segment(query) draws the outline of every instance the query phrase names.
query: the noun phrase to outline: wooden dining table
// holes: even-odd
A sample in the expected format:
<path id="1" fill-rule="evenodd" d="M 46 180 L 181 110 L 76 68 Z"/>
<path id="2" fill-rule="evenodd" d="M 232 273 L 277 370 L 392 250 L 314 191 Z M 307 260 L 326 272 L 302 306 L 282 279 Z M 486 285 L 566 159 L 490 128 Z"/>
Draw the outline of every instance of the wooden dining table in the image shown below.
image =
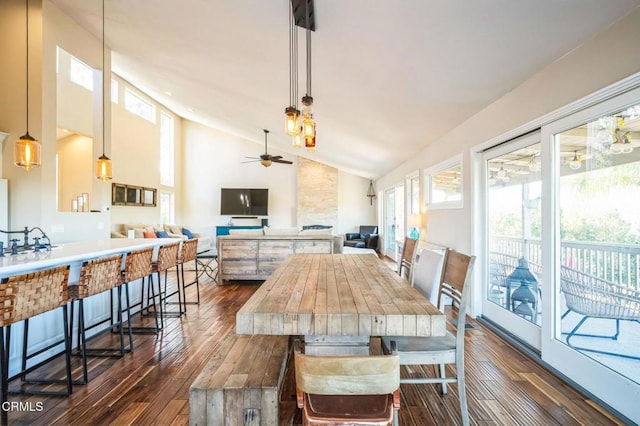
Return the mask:
<path id="1" fill-rule="evenodd" d="M 367 339 L 371 336 L 437 336 L 446 334 L 446 316 L 407 282 L 385 264 L 376 254 L 296 254 L 288 257 L 259 288 L 238 312 L 236 318 L 236 334 L 286 335 L 302 335 L 319 338 L 330 337 Z"/>

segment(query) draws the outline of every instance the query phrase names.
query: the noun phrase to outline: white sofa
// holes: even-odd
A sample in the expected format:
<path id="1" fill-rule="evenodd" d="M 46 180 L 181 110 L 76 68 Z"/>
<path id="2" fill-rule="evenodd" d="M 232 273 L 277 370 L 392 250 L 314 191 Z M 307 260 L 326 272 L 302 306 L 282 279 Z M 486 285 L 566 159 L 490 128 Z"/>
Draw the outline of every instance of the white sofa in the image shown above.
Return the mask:
<path id="1" fill-rule="evenodd" d="M 333 240 L 333 253 L 343 253 L 343 243 L 344 237 L 341 235 L 333 235 L 333 228 L 315 229 L 306 229 L 300 230 L 294 227 L 280 228 L 264 227 L 261 229 L 232 229 L 229 231 L 229 235 L 238 235 L 253 236 L 257 237 L 261 236 L 278 237 L 311 236 L 332 236 Z"/>
<path id="2" fill-rule="evenodd" d="M 190 228 L 180 225 L 172 225 L 168 224 L 160 225 L 155 225 L 140 223 L 130 223 L 120 225 L 115 231 L 111 232 L 111 238 L 128 238 L 129 231 L 133 231 L 134 238 L 145 238 L 145 233 L 150 234 L 156 234 L 161 231 L 166 232 L 169 238 L 180 238 L 184 240 L 190 238 L 182 232 L 184 231 L 182 230 Z M 198 233 L 192 232 L 193 238 L 198 238 L 198 252 L 202 252 L 212 248 L 212 242 L 211 237 Z"/>

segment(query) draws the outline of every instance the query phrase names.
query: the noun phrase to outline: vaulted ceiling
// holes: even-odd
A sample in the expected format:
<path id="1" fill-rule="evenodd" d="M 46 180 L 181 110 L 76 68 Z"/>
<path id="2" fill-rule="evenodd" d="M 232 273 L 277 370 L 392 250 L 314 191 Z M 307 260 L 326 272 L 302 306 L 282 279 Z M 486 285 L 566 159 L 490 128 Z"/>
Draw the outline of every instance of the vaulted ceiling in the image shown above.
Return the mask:
<path id="1" fill-rule="evenodd" d="M 525 81 L 547 65 L 589 40 L 640 5 L 640 0 L 488 0 L 476 1 L 396 0 L 315 0 L 314 11 L 316 30 L 312 35 L 312 88 L 317 129 L 317 152 L 295 151 L 284 131 L 284 109 L 289 103 L 288 26 L 289 0 L 105 0 L 106 42 L 113 50 L 113 70 L 183 117 L 262 144 L 263 128 L 270 129 L 270 147 L 294 154 L 298 154 L 365 177 L 378 177 L 393 169 L 457 125 Z M 101 0 L 50 0 L 100 39 L 102 31 Z M 305 95 L 304 33 L 300 32 L 299 96 Z"/>

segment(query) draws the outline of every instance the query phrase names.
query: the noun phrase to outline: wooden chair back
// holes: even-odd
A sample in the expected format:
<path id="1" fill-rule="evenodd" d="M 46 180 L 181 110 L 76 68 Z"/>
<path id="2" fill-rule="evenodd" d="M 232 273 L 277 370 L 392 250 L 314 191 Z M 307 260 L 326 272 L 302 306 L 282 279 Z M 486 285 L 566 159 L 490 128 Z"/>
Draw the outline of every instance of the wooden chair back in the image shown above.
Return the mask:
<path id="1" fill-rule="evenodd" d="M 156 263 L 156 269 L 158 272 L 166 270 L 172 268 L 178 264 L 179 253 L 181 241 L 178 242 L 167 244 L 160 247 L 158 251 L 158 255 Z"/>
<path id="2" fill-rule="evenodd" d="M 125 269 L 123 275 L 123 282 L 131 282 L 146 277 L 151 273 L 152 267 L 153 247 L 127 253 L 125 260 Z"/>
<path id="3" fill-rule="evenodd" d="M 197 247 L 198 239 L 190 239 L 182 242 L 182 247 L 180 259 L 181 262 L 184 263 L 195 260 L 197 255 Z"/>
<path id="4" fill-rule="evenodd" d="M 322 395 L 376 395 L 391 394 L 399 388 L 400 371 L 398 355 L 362 356 L 311 356 L 295 353 L 296 386 L 304 393 Z"/>
<path id="5" fill-rule="evenodd" d="M 0 326 L 6 326 L 65 305 L 68 301 L 68 287 L 69 265 L 67 265 L 31 273 L 3 278 L 0 282 Z"/>
<path id="6" fill-rule="evenodd" d="M 122 283 L 121 271 L 123 256 L 122 254 L 112 256 L 83 262 L 79 280 L 75 288 L 74 298 L 82 299 L 110 290 Z"/>
<path id="7" fill-rule="evenodd" d="M 398 266 L 398 274 L 403 277 L 404 277 L 411 282 L 411 272 L 413 263 L 414 263 L 417 246 L 418 241 L 412 238 L 405 237 L 404 241 L 402 254 Z M 402 275 L 406 272 L 406 276 Z"/>
<path id="8" fill-rule="evenodd" d="M 466 308 L 471 292 L 471 287 L 470 283 L 471 279 L 473 266 L 475 262 L 475 256 L 469 256 L 458 252 L 454 250 L 448 250 L 442 273 L 442 277 L 439 290 L 438 307 L 441 311 L 444 311 L 444 304 L 447 299 L 451 300 L 454 307 L 458 309 L 457 330 L 458 339 L 463 339 L 465 326 Z M 458 345 L 462 348 L 462 341 L 458 341 Z"/>

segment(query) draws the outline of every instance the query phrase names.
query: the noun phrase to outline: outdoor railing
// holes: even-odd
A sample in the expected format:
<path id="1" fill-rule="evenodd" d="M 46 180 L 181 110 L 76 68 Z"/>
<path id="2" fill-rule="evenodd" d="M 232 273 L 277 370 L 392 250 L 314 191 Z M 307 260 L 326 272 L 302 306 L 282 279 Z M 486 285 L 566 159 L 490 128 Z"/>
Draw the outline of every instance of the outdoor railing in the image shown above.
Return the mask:
<path id="1" fill-rule="evenodd" d="M 561 264 L 611 282 L 636 289 L 640 289 L 640 245 L 575 241 L 561 241 Z M 518 257 L 523 256 L 530 262 L 538 265 L 542 265 L 542 255 L 540 239 L 522 239 L 513 237 L 493 236 L 490 242 L 490 251 Z"/>

